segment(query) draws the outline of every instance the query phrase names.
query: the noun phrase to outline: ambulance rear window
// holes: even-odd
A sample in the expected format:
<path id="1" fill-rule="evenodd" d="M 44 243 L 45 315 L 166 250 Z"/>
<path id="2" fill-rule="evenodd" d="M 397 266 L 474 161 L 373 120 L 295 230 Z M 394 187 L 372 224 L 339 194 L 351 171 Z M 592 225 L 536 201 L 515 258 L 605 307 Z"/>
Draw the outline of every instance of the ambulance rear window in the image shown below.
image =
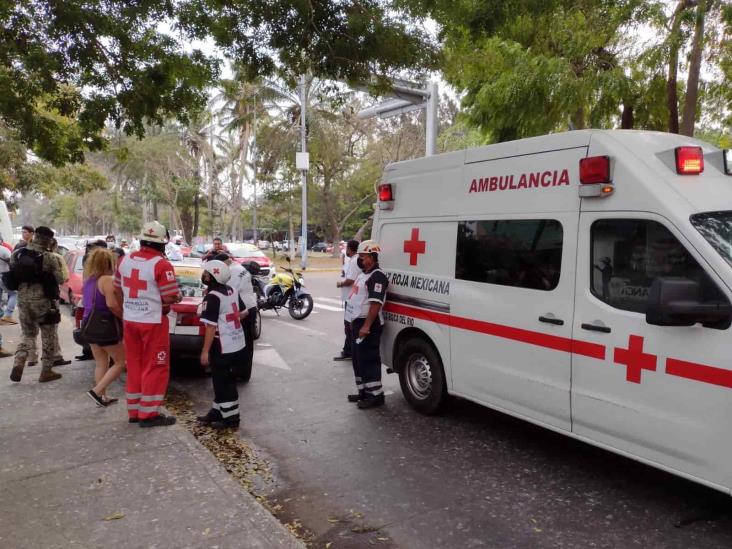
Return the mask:
<path id="1" fill-rule="evenodd" d="M 462 280 L 548 291 L 553 290 L 559 284 L 562 253 L 563 231 L 560 221 L 550 219 L 522 220 L 495 220 L 463 221 L 458 224 L 456 267 L 456 278 Z"/>

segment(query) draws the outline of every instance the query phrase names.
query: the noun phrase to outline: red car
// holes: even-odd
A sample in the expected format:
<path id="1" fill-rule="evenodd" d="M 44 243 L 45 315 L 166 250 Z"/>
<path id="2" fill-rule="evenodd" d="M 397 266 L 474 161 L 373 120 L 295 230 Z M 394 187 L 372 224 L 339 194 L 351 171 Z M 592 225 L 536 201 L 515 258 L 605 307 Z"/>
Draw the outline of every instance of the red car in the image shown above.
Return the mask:
<path id="1" fill-rule="evenodd" d="M 82 294 L 83 262 L 84 249 L 72 249 L 67 252 L 63 259 L 66 263 L 69 273 L 69 279 L 59 287 L 60 293 L 60 300 L 71 305 L 72 310 L 78 307 Z"/>
<path id="2" fill-rule="evenodd" d="M 228 243 L 226 247 L 233 260 L 240 264 L 248 263 L 254 261 L 260 266 L 260 275 L 268 276 L 275 273 L 275 267 L 272 261 L 267 255 L 252 244 L 236 244 Z"/>
<path id="3" fill-rule="evenodd" d="M 173 263 L 176 278 L 184 299 L 179 303 L 172 305 L 169 314 L 168 313 L 171 354 L 199 357 L 203 342 L 204 328 L 198 317 L 197 310 L 203 298 L 204 287 L 201 281 L 202 268 L 200 260 L 192 259 Z M 257 322 L 255 326 L 254 339 L 258 338 L 261 332 L 261 319 L 257 310 Z"/>

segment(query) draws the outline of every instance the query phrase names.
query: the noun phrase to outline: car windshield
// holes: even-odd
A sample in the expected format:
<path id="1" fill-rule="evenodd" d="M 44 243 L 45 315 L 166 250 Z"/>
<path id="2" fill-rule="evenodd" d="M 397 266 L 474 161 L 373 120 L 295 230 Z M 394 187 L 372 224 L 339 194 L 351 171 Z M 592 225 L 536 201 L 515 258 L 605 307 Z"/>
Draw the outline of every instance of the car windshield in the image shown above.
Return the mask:
<path id="1" fill-rule="evenodd" d="M 691 223 L 722 257 L 732 266 L 732 211 L 719 211 L 693 215 L 690 219 Z"/>
<path id="2" fill-rule="evenodd" d="M 202 270 L 200 267 L 192 266 L 177 266 L 174 268 L 175 272 L 176 280 L 184 297 L 202 297 L 204 289 L 201 279 Z"/>
<path id="3" fill-rule="evenodd" d="M 239 247 L 233 247 L 229 248 L 229 253 L 233 256 L 231 257 L 239 258 L 262 257 L 266 257 L 263 252 L 255 248 L 241 246 Z"/>
<path id="4" fill-rule="evenodd" d="M 83 261 L 83 254 L 79 253 L 80 254 L 77 254 L 75 259 L 76 263 L 75 262 L 74 272 L 77 273 L 83 273 L 84 264 Z"/>

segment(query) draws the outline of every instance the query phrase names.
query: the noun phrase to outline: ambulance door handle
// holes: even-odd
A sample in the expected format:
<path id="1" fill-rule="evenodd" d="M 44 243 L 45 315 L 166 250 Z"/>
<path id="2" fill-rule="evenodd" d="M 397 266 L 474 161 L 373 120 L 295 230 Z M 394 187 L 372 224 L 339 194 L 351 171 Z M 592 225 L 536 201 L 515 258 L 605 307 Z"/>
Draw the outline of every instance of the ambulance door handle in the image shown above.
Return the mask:
<path id="1" fill-rule="evenodd" d="M 587 330 L 600 332 L 605 333 L 611 333 L 611 328 L 603 325 L 585 323 L 581 324 L 581 328 Z"/>
<path id="2" fill-rule="evenodd" d="M 545 315 L 539 316 L 539 321 L 542 322 L 561 326 L 564 325 L 564 321 L 561 319 L 556 318 L 552 313 L 548 313 Z"/>

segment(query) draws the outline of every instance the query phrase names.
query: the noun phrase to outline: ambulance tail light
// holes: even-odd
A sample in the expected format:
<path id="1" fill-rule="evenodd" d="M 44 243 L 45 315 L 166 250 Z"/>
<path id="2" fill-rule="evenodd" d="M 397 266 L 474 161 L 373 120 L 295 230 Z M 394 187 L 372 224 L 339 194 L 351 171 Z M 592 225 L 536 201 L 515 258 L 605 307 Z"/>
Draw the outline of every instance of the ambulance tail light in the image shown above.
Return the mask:
<path id="1" fill-rule="evenodd" d="M 392 184 L 387 183 L 383 183 L 378 186 L 378 200 L 379 208 L 383 210 L 389 210 L 393 209 L 394 205 L 394 189 Z"/>
<path id="2" fill-rule="evenodd" d="M 724 171 L 726 175 L 732 175 L 732 150 L 727 149 L 723 151 L 723 157 Z"/>
<path id="3" fill-rule="evenodd" d="M 611 195 L 614 191 L 614 186 L 612 182 L 610 160 L 609 156 L 604 155 L 602 156 L 589 157 L 580 159 L 579 166 L 579 173 L 580 182 L 579 195 L 584 198 L 597 197 L 606 197 Z"/>
<path id="4" fill-rule="evenodd" d="M 580 161 L 580 182 L 583 184 L 606 184 L 611 182 L 610 173 L 610 156 L 583 157 Z"/>
<path id="5" fill-rule="evenodd" d="M 683 146 L 675 148 L 675 160 L 677 173 L 681 175 L 700 175 L 704 170 L 704 160 L 702 148 L 693 146 Z"/>

